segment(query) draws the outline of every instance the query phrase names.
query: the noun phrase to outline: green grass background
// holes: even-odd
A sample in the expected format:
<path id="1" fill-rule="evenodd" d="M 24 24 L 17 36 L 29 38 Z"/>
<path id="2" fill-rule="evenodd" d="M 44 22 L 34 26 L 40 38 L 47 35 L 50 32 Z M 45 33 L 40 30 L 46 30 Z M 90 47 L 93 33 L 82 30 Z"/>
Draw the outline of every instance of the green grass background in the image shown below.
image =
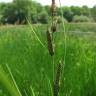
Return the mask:
<path id="1" fill-rule="evenodd" d="M 47 26 L 45 25 L 33 25 L 33 27 L 36 33 L 42 42 L 45 46 L 45 48 L 39 43 L 31 29 L 29 25 L 25 25 L 27 26 L 8 26 L 0 27 L 0 66 L 2 66 L 4 71 L 4 75 L 2 71 L 0 74 L 3 74 L 4 77 L 9 76 L 8 69 L 7 71 L 6 64 L 10 67 L 10 68 L 14 78 L 22 94 L 22 96 L 33 96 L 31 88 L 32 88 L 36 96 L 52 96 L 52 92 L 51 92 L 53 80 L 52 77 L 53 68 L 52 59 L 48 52 L 47 47 L 46 32 Z M 65 25 L 66 29 L 67 40 L 66 45 L 66 56 L 65 60 L 66 62 L 64 66 L 63 73 L 60 84 L 60 91 L 59 96 L 96 96 L 96 42 L 95 44 L 96 38 L 96 24 L 89 24 L 83 23 L 85 24 L 67 24 Z M 54 58 L 55 68 L 59 61 L 64 55 L 64 47 L 65 45 L 63 31 L 64 33 L 62 26 L 58 26 L 58 32 L 54 33 L 55 54 Z M 0 96 L 11 96 L 10 93 L 1 81 L 3 81 L 4 80 L 0 80 Z M 2 78 L 0 78 L 0 79 L 4 79 Z"/>

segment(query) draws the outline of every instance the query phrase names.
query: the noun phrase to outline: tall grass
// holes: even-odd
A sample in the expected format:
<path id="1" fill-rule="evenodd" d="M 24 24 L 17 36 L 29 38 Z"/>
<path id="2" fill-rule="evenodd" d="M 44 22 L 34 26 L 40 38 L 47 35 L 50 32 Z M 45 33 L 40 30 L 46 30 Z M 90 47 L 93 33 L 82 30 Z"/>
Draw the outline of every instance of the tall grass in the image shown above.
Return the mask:
<path id="1" fill-rule="evenodd" d="M 10 96 L 14 96 L 12 95 L 17 96 L 22 96 L 18 89 L 17 85 L 14 83 L 11 71 L 10 70 L 10 74 L 12 78 L 10 79 L 8 75 L 4 70 L 0 64 L 0 83 L 3 87 L 4 85 L 4 89 L 5 87 L 6 89 L 10 95 Z M 9 69 L 8 68 L 8 70 L 9 70 Z"/>
<path id="2" fill-rule="evenodd" d="M 13 83 L 11 84 L 12 89 L 6 88 L 8 86 L 5 82 L 2 87 L 0 86 L 0 89 L 5 89 L 9 92 L 8 93 L 4 91 L 6 94 L 10 96 L 10 90 L 12 95 L 14 93 L 14 89 L 16 93 L 17 91 L 16 87 L 13 82 L 13 81 L 10 76 L 8 71 L 6 73 L 6 64 L 10 65 L 11 72 L 22 95 L 22 96 L 26 96 L 26 92 L 28 96 L 41 96 L 51 96 L 52 94 L 52 88 L 53 78 L 52 71 L 53 73 L 51 58 L 49 55 L 47 48 L 42 47 L 42 45 L 38 41 L 34 35 L 35 34 L 31 31 L 29 26 L 24 26 L 18 27 L 20 26 L 5 28 L 1 28 L 0 31 L 0 66 L 4 66 L 0 70 L 0 85 L 1 85 L 1 81 L 4 82 L 3 78 L 6 78 L 5 81 Z M 96 60 L 96 45 L 95 40 L 96 38 L 94 30 L 95 30 L 95 26 L 92 33 L 87 33 L 87 24 L 86 27 L 86 34 L 81 31 L 85 28 L 84 26 L 80 24 L 78 28 L 81 32 L 81 33 L 76 32 L 76 28 L 77 28 L 75 24 L 69 24 L 66 28 L 67 40 L 67 44 L 66 53 L 67 51 L 66 58 L 66 63 L 63 71 L 64 75 L 63 74 L 61 79 L 60 86 L 60 90 L 59 95 L 62 96 L 67 96 L 65 95 L 74 96 L 95 96 L 96 94 L 96 87 L 95 89 L 96 84 L 96 80 L 95 76 L 96 70 L 95 72 L 96 64 L 95 66 Z M 55 49 L 54 64 L 58 64 L 58 62 L 64 54 L 64 45 L 63 30 L 61 27 L 59 32 L 54 33 L 54 42 L 56 45 Z M 45 46 L 47 46 L 46 33 L 46 25 L 42 25 L 36 26 L 34 24 L 33 28 L 35 29 L 36 33 L 44 45 Z M 71 26 L 70 30 L 74 31 L 75 29 L 75 32 L 68 32 L 67 27 L 69 28 L 68 26 Z M 90 24 L 90 28 L 94 26 Z M 57 65 L 54 67 L 56 68 Z M 3 70 L 4 72 L 1 71 Z"/>

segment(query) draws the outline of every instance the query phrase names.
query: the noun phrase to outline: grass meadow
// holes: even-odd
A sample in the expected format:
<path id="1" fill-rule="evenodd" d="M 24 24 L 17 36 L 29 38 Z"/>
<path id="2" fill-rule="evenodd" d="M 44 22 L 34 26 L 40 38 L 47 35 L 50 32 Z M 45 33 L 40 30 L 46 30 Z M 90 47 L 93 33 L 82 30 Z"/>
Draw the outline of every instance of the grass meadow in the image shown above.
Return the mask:
<path id="1" fill-rule="evenodd" d="M 52 57 L 49 55 L 47 47 L 47 42 L 46 35 L 47 25 L 32 25 L 32 28 L 28 25 L 22 25 L 18 26 L 14 25 L 16 26 L 1 26 L 0 29 L 0 96 L 52 96 L 53 78 L 53 64 Z M 67 24 L 65 25 L 66 31 L 66 44 L 65 42 L 64 35 L 64 31 L 62 25 L 58 26 L 58 30 L 54 35 L 54 45 L 55 49 L 54 62 L 54 68 L 55 70 L 59 61 L 62 57 L 65 57 L 65 63 L 63 66 L 62 74 L 61 76 L 60 85 L 59 96 L 96 96 L 96 24 L 86 23 L 73 24 L 75 23 L 71 24 Z M 39 42 L 37 36 L 38 36 L 43 45 Z M 36 33 L 35 35 L 32 29 L 33 28 Z M 66 55 L 65 53 L 66 50 Z"/>

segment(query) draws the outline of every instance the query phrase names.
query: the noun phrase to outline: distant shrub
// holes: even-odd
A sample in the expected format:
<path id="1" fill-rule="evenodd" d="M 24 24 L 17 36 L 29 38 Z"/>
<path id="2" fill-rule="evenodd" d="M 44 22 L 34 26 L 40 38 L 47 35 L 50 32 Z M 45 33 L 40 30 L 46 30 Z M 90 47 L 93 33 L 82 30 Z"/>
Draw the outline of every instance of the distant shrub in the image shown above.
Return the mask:
<path id="1" fill-rule="evenodd" d="M 38 22 L 38 17 L 36 13 L 34 13 L 33 15 L 32 13 L 31 20 L 33 24 L 39 23 Z"/>
<path id="2" fill-rule="evenodd" d="M 90 18 L 86 16 L 82 15 L 81 16 L 75 15 L 73 18 L 73 22 L 91 22 L 94 21 Z"/>
<path id="3" fill-rule="evenodd" d="M 43 12 L 39 13 L 38 17 L 38 21 L 43 24 L 47 24 L 49 20 L 49 17 L 46 11 L 41 11 Z"/>
<path id="4" fill-rule="evenodd" d="M 62 17 L 58 17 L 58 24 L 62 23 L 62 20 L 63 20 L 64 23 L 68 23 L 68 21 L 64 18 L 62 19 Z"/>

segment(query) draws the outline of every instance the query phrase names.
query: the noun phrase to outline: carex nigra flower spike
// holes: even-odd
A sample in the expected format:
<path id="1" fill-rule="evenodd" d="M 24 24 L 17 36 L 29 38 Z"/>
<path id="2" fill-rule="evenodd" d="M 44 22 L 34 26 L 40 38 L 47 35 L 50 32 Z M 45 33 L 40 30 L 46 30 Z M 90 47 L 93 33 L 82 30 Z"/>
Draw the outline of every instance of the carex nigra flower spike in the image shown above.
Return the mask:
<path id="1" fill-rule="evenodd" d="M 56 17 L 56 5 L 55 0 L 52 0 L 51 10 L 52 22 L 51 30 L 53 33 L 56 32 L 56 31 L 57 27 L 56 29 L 57 25 L 57 21 L 55 17 Z"/>
<path id="2" fill-rule="evenodd" d="M 46 36 L 47 34 L 47 40 L 49 53 L 52 57 L 54 54 L 54 50 L 53 46 L 52 35 L 49 28 L 48 30 L 47 28 Z"/>
<path id="3" fill-rule="evenodd" d="M 56 14 L 56 7 L 55 0 L 52 0 L 51 11 L 52 16 L 55 16 Z"/>
<path id="4" fill-rule="evenodd" d="M 56 73 L 54 84 L 53 91 L 53 96 L 58 96 L 59 91 L 60 87 L 60 80 L 62 68 L 63 61 L 59 61 L 59 65 L 58 63 Z"/>

